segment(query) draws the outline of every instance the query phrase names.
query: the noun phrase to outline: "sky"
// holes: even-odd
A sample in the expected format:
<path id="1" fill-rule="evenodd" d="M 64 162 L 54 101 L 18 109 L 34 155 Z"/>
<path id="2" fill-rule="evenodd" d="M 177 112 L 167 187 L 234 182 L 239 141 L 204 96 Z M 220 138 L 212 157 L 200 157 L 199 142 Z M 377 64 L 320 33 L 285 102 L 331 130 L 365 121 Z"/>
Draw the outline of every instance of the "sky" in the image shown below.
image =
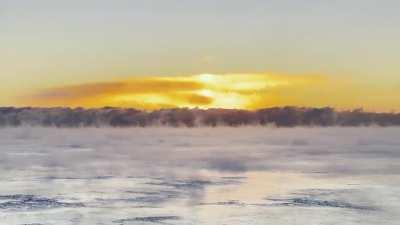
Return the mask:
<path id="1" fill-rule="evenodd" d="M 0 106 L 73 106 L 100 107 L 105 105 L 151 109 L 166 107 L 213 107 L 254 109 L 264 107 L 288 105 L 311 106 L 333 106 L 339 108 L 363 108 L 376 111 L 400 111 L 400 69 L 398 62 L 400 55 L 400 28 L 399 0 L 338 0 L 334 1 L 298 0 L 205 0 L 201 1 L 155 0 L 37 0 L 33 1 L 15 0 L 0 0 Z"/>

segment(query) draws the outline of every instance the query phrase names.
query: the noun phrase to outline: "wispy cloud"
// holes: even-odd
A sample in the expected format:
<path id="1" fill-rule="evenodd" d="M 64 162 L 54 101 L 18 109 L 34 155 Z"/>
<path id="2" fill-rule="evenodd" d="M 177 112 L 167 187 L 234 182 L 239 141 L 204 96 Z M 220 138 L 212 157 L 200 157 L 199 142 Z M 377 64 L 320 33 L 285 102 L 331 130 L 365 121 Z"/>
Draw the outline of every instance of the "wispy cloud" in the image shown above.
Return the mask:
<path id="1" fill-rule="evenodd" d="M 19 100 L 22 104 L 34 106 L 66 106 L 75 107 L 79 106 L 88 107 L 116 106 L 121 107 L 134 107 L 144 109 L 153 109 L 175 107 L 192 107 L 209 108 L 213 107 L 255 109 L 264 107 L 290 105 L 303 106 L 331 106 L 339 108 L 350 108 L 363 107 L 375 110 L 385 108 L 394 98 L 396 90 L 388 90 L 383 87 L 363 85 L 359 83 L 347 80 L 341 80 L 326 76 L 308 75 L 299 75 L 295 76 L 270 74 L 228 74 L 222 75 L 202 74 L 187 76 L 146 76 L 114 82 L 86 83 L 77 85 L 65 86 L 39 90 L 28 96 L 23 96 Z"/>

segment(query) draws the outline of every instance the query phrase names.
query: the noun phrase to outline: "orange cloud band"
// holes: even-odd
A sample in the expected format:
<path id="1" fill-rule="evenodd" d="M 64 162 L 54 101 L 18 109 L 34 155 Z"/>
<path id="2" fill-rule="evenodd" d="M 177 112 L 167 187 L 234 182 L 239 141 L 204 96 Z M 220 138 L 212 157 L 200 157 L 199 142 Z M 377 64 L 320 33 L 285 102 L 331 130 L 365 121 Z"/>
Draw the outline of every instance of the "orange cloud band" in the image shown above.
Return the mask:
<path id="1" fill-rule="evenodd" d="M 397 90 L 389 90 L 385 87 L 363 85 L 350 81 L 345 81 L 325 76 L 308 75 L 298 76 L 267 74 L 229 74 L 223 75 L 201 74 L 202 75 L 162 77 L 164 76 L 139 77 L 129 80 L 114 82 L 92 83 L 52 88 L 38 91 L 29 96 L 24 96 L 18 100 L 23 104 L 33 106 L 101 107 L 105 106 L 128 107 L 134 107 L 142 109 L 153 109 L 179 107 L 222 108 L 256 109 L 265 107 L 289 105 L 304 106 L 330 106 L 340 108 L 350 108 L 363 107 L 375 110 L 386 110 L 392 107 L 397 107 L 394 103 Z"/>

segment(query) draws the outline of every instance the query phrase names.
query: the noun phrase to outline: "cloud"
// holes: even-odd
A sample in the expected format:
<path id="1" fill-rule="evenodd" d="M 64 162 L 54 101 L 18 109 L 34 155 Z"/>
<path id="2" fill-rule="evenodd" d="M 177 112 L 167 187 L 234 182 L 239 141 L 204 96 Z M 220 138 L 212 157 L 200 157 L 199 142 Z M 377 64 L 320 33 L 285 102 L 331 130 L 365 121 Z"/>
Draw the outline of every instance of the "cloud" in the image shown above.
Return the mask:
<path id="1" fill-rule="evenodd" d="M 124 81 L 116 82 L 89 83 L 76 85 L 57 87 L 40 90 L 28 96 L 24 96 L 19 100 L 29 105 L 48 106 L 123 106 L 137 106 L 145 108 L 172 107 L 180 106 L 179 104 L 194 104 L 205 105 L 213 101 L 209 97 L 196 94 L 195 92 L 203 89 L 204 85 L 200 82 L 188 79 L 184 77 L 144 77 Z"/>
<path id="2" fill-rule="evenodd" d="M 169 92 L 174 92 L 179 89 L 180 91 L 193 90 L 198 90 L 202 88 L 202 84 L 198 82 L 167 79 L 157 79 L 145 78 L 143 79 L 136 79 L 128 81 L 115 82 L 93 83 L 61 87 L 52 88 L 40 91 L 40 92 L 33 96 L 37 98 L 54 99 L 92 97 L 107 95 L 126 93 L 135 94 L 151 93 L 158 92 L 162 93 Z"/>
<path id="3" fill-rule="evenodd" d="M 208 74 L 180 76 L 145 76 L 114 82 L 88 83 L 44 89 L 18 99 L 21 105 L 38 106 L 101 107 L 105 106 L 132 107 L 143 109 L 154 109 L 180 107 L 255 109 L 276 106 L 283 106 L 290 105 L 310 107 L 320 107 L 329 106 L 341 109 L 348 109 L 362 107 L 369 110 L 391 110 L 398 107 L 396 99 L 399 91 L 374 84 L 369 85 L 360 81 L 348 80 L 319 75 L 292 75 L 270 74 L 226 74 L 222 75 Z M 390 104 L 394 108 L 389 108 Z"/>
<path id="4" fill-rule="evenodd" d="M 295 76 L 280 76 L 269 74 L 229 74 L 223 75 L 201 74 L 202 75 L 180 76 L 165 76 L 137 77 L 133 79 L 115 82 L 88 83 L 82 84 L 50 88 L 41 90 L 19 99 L 23 104 L 27 104 L 33 106 L 68 106 L 75 107 L 79 106 L 90 107 L 112 106 L 127 107 L 134 107 L 146 109 L 152 109 L 174 107 L 195 107 L 206 108 L 210 107 L 233 108 L 247 108 L 251 107 L 257 98 L 270 89 L 302 83 L 310 78 Z"/>

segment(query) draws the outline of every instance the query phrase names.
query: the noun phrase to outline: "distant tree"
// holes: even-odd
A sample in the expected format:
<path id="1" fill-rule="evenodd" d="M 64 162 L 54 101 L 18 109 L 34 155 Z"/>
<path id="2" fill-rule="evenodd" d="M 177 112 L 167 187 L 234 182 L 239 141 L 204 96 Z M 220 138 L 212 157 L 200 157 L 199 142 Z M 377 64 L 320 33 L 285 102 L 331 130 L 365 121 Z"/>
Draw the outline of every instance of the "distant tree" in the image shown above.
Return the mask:
<path id="1" fill-rule="evenodd" d="M 244 110 L 228 110 L 223 113 L 223 117 L 222 119 L 224 123 L 225 124 L 231 126 L 251 125 L 256 123 L 256 119 L 257 117 L 255 113 L 253 112 L 248 111 Z"/>
<path id="2" fill-rule="evenodd" d="M 202 119 L 201 124 L 208 126 L 216 127 L 218 123 L 218 116 L 216 114 L 212 113 L 208 113 L 206 112 Z"/>
<path id="3" fill-rule="evenodd" d="M 191 110 L 187 109 L 180 109 L 174 112 L 177 114 L 178 121 L 187 127 L 194 127 L 195 125 L 195 119 L 196 119 L 194 114 Z"/>
<path id="4" fill-rule="evenodd" d="M 266 119 L 268 124 L 274 124 L 279 127 L 281 126 L 286 127 L 290 127 L 298 125 L 301 125 L 302 118 L 303 114 L 303 110 L 295 107 L 291 107 L 287 106 L 287 107 L 280 108 L 278 107 L 260 110 L 259 113 L 259 117 L 261 113 L 261 116 Z M 265 121 L 262 122 L 265 123 Z"/>
<path id="5" fill-rule="evenodd" d="M 211 126 L 225 125 L 230 126 L 252 125 L 259 124 L 263 125 L 274 124 L 279 127 L 308 126 L 366 126 L 370 125 L 389 126 L 400 126 L 400 113 L 382 113 L 366 112 L 361 109 L 346 111 L 336 111 L 331 107 L 317 108 L 278 107 L 263 109 L 255 111 L 228 109 L 207 109 L 207 110 L 180 108 L 174 109 L 166 109 L 149 112 L 133 109 L 127 109 L 110 107 L 106 107 L 98 109 L 70 108 L 32 108 L 28 107 L 24 108 L 0 107 L 0 126 L 19 126 L 24 125 L 37 126 L 76 127 L 110 126 L 121 127 L 161 125 L 176 127 L 182 126 L 191 127 L 198 125 Z"/>
<path id="6" fill-rule="evenodd" d="M 333 108 L 326 107 L 324 108 L 318 108 L 306 109 L 304 113 L 303 120 L 303 125 L 331 126 L 335 124 L 336 122 L 337 117 L 336 113 Z"/>

